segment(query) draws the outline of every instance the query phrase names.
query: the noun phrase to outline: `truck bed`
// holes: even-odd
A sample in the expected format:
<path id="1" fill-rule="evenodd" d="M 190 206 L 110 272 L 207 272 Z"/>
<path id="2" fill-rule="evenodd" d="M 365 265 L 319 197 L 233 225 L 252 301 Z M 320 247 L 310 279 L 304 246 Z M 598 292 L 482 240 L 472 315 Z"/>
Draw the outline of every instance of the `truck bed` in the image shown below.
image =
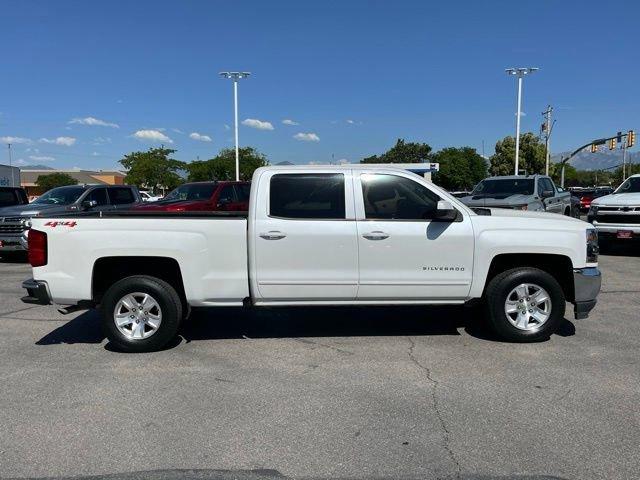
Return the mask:
<path id="1" fill-rule="evenodd" d="M 59 304 L 74 303 L 79 298 L 88 300 L 92 298 L 93 272 L 97 260 L 107 258 L 145 257 L 170 259 L 178 264 L 188 302 L 194 306 L 241 305 L 243 299 L 249 296 L 246 212 L 145 212 L 113 211 L 60 216 L 33 218 L 31 228 L 46 232 L 48 239 L 50 254 L 48 264 L 34 269 L 34 274 L 49 284 L 50 294 L 54 301 Z"/>

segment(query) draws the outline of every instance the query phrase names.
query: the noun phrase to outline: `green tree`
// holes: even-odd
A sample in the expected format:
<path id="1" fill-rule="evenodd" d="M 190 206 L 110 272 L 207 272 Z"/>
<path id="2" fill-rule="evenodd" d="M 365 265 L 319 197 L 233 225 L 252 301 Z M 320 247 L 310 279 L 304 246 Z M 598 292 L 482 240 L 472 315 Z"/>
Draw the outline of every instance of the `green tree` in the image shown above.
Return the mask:
<path id="1" fill-rule="evenodd" d="M 127 170 L 126 183 L 141 187 L 148 188 L 154 191 L 158 188 L 162 188 L 173 189 L 184 181 L 178 172 L 185 169 L 185 163 L 169 157 L 177 150 L 162 148 L 152 148 L 147 151 L 131 152 L 118 162 Z"/>
<path id="2" fill-rule="evenodd" d="M 76 179 L 65 173 L 57 172 L 55 173 L 47 174 L 38 176 L 38 177 L 35 183 L 45 192 L 54 188 L 62 186 L 75 185 L 79 182 Z"/>
<path id="3" fill-rule="evenodd" d="M 189 181 L 226 180 L 235 180 L 235 149 L 228 148 L 220 151 L 217 156 L 211 159 L 199 161 L 194 161 L 186 165 Z M 244 147 L 239 149 L 240 180 L 249 181 L 257 168 L 269 165 L 265 155 L 250 147 Z"/>
<path id="4" fill-rule="evenodd" d="M 526 171 L 527 174 L 535 174 L 544 173 L 545 169 L 545 147 L 538 137 L 530 132 L 528 132 L 520 135 L 519 162 L 519 171 Z M 512 175 L 514 171 L 515 151 L 515 137 L 508 136 L 496 143 L 495 152 L 490 158 L 490 173 L 493 175 Z"/>
<path id="5" fill-rule="evenodd" d="M 433 181 L 444 188 L 450 190 L 459 190 L 470 189 L 487 176 L 487 162 L 475 149 L 468 147 L 462 147 L 460 148 L 445 148 L 434 154 L 432 158 L 434 162 L 439 163 L 439 171 L 433 176 Z"/>
<path id="6" fill-rule="evenodd" d="M 425 143 L 405 142 L 405 139 L 397 139 L 396 144 L 385 153 L 379 155 L 375 155 L 362 159 L 360 163 L 366 164 L 373 163 L 421 163 L 430 162 L 431 158 L 431 146 Z"/>

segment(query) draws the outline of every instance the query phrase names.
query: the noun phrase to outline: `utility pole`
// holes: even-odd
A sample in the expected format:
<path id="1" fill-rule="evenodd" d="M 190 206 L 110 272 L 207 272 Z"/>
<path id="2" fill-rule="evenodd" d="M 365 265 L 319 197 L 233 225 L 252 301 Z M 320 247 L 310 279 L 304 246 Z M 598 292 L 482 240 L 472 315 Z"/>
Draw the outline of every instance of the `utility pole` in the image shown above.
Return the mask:
<path id="1" fill-rule="evenodd" d="M 621 144 L 622 154 L 622 181 L 624 182 L 626 179 L 626 152 L 627 138 L 625 135 L 625 137 Z"/>
<path id="2" fill-rule="evenodd" d="M 240 181 L 239 166 L 239 145 L 238 122 L 238 81 L 249 76 L 251 72 L 220 72 L 219 74 L 224 78 L 233 80 L 234 90 L 234 111 L 235 133 L 235 151 L 236 163 L 235 167 L 236 171 L 236 181 Z"/>
<path id="3" fill-rule="evenodd" d="M 504 71 L 509 75 L 516 76 L 518 80 L 517 85 L 517 103 L 516 126 L 515 151 L 515 167 L 514 169 L 515 175 L 518 175 L 519 165 L 520 124 L 521 114 L 522 85 L 524 76 L 533 73 L 539 69 L 536 67 L 521 67 L 517 68 L 509 68 Z"/>
<path id="4" fill-rule="evenodd" d="M 551 114 L 554 108 L 550 105 L 548 105 L 547 110 L 541 114 L 545 116 L 545 122 L 543 125 L 543 129 L 545 136 L 545 148 L 546 156 L 545 175 L 549 176 L 550 154 L 550 140 L 551 132 L 553 127 L 551 121 Z"/>
<path id="5" fill-rule="evenodd" d="M 9 164 L 11 172 L 12 180 L 12 186 L 15 187 L 15 175 L 14 171 L 12 167 L 12 157 L 11 144 L 9 143 L 7 144 L 8 150 Z"/>

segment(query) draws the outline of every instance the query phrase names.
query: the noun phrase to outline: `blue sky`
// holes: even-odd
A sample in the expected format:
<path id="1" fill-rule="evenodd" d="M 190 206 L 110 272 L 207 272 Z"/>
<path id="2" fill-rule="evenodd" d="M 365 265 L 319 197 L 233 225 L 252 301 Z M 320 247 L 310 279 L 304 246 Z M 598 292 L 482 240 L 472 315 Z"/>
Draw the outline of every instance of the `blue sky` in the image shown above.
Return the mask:
<path id="1" fill-rule="evenodd" d="M 398 137 L 430 143 L 434 149 L 467 145 L 491 155 L 496 140 L 514 132 L 515 80 L 506 76 L 504 68 L 512 66 L 537 66 L 541 70 L 525 80 L 523 130 L 538 131 L 542 111 L 551 103 L 557 120 L 551 150 L 562 151 L 621 129 L 640 129 L 638 88 L 640 69 L 638 58 L 640 6 L 639 2 L 499 1 L 326 1 L 322 2 L 288 1 L 1 1 L 0 56 L 0 137 L 12 137 L 14 162 L 47 164 L 55 168 L 112 168 L 125 153 L 163 143 L 178 150 L 175 157 L 186 161 L 209 157 L 233 143 L 233 120 L 231 83 L 217 77 L 220 70 L 249 70 L 253 76 L 240 84 L 240 118 L 270 122 L 272 130 L 240 126 L 240 143 L 258 148 L 274 163 L 285 160 L 302 163 L 347 159 L 352 162 L 387 149 Z M 5 147 L 0 152 L 0 163 L 8 163 Z M 297 125 L 283 125 L 285 119 L 293 120 Z"/>

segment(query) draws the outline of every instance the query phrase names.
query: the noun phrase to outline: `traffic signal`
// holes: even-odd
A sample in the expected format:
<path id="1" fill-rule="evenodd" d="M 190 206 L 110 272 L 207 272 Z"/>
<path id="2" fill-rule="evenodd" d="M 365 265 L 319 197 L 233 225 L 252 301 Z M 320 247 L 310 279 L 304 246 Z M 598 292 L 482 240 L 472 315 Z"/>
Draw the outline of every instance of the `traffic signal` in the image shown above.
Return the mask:
<path id="1" fill-rule="evenodd" d="M 629 130 L 627 136 L 627 148 L 634 146 L 635 142 L 635 133 L 633 130 Z"/>
<path id="2" fill-rule="evenodd" d="M 617 137 L 616 139 L 618 143 L 621 143 L 622 141 L 622 132 L 618 131 L 617 133 Z"/>
<path id="3" fill-rule="evenodd" d="M 616 138 L 611 138 L 609 141 L 609 150 L 615 150 L 616 146 Z"/>
<path id="4" fill-rule="evenodd" d="M 596 153 L 598 150 L 598 148 L 596 144 L 591 144 L 591 153 Z"/>

